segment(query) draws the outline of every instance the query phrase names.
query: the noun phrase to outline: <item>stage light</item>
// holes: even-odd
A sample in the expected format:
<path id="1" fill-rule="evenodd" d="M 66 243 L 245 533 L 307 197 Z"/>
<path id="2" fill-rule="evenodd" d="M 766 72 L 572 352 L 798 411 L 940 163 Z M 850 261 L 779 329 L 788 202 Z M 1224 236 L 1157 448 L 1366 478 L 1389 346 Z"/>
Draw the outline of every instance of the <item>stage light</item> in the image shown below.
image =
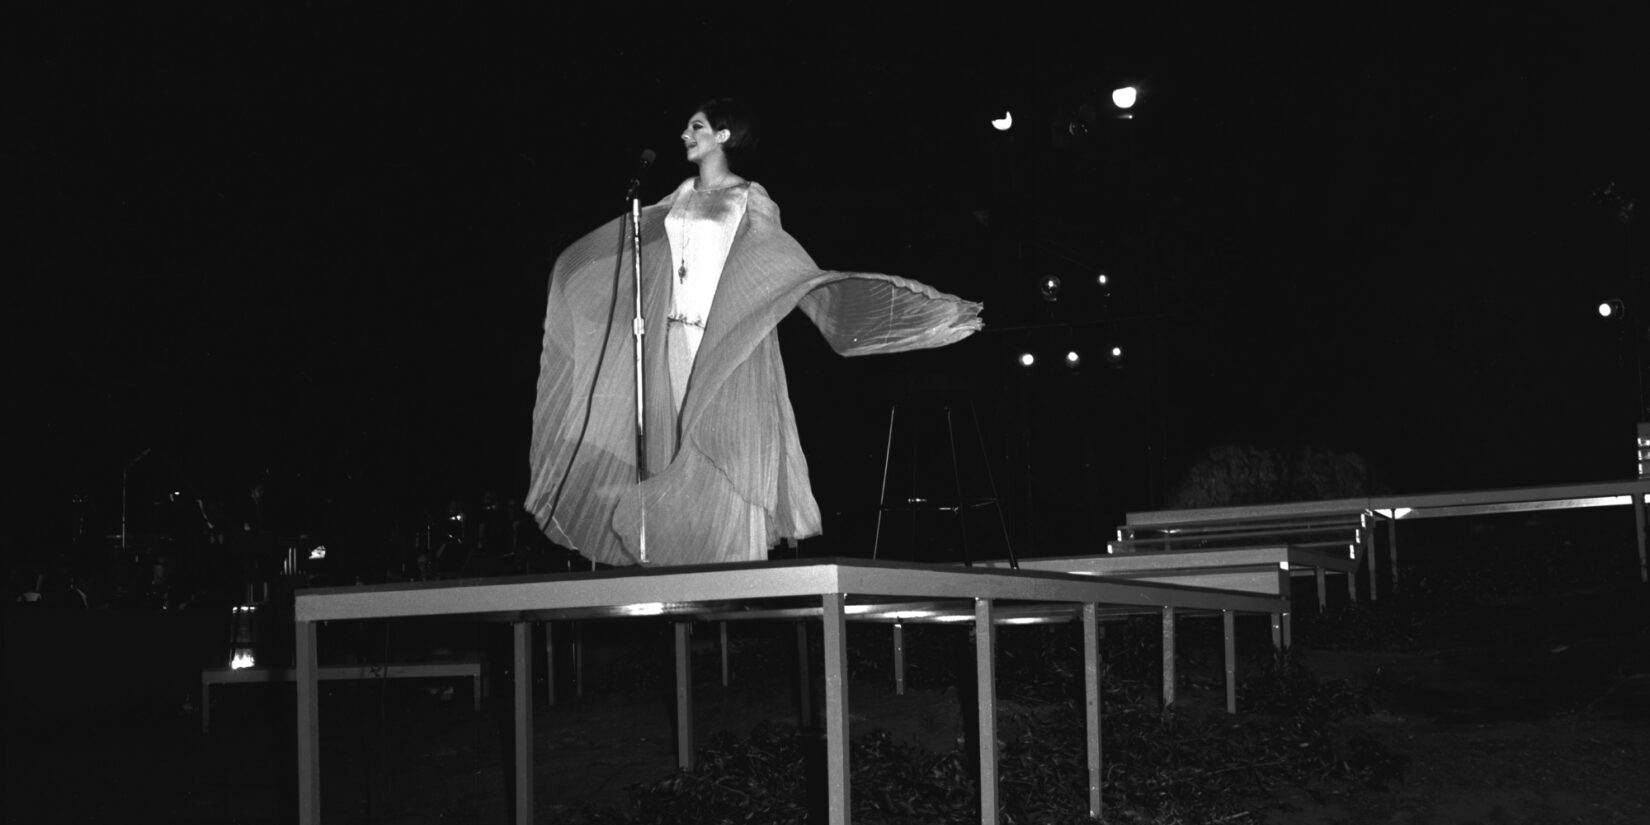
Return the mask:
<path id="1" fill-rule="evenodd" d="M 1023 367 L 1029 368 L 1034 366 L 1036 360 L 1034 354 L 1028 351 L 1021 353 L 1018 357 L 1019 364 Z"/>
<path id="2" fill-rule="evenodd" d="M 1074 349 L 1066 351 L 1065 358 L 1066 367 L 1075 369 L 1081 364 L 1081 355 Z"/>
<path id="3" fill-rule="evenodd" d="M 1641 422 L 1638 426 L 1637 444 L 1638 448 L 1638 476 L 1642 479 L 1650 478 L 1650 422 Z"/>
<path id="4" fill-rule="evenodd" d="M 1135 104 L 1138 97 L 1138 90 L 1132 86 L 1126 86 L 1115 89 L 1112 93 L 1112 101 L 1117 108 L 1125 110 L 1132 108 Z"/>
<path id="5" fill-rule="evenodd" d="M 1106 358 L 1109 364 L 1116 365 L 1120 365 L 1124 357 L 1124 352 L 1122 347 L 1118 345 L 1114 345 L 1109 348 Z"/>
<path id="6" fill-rule="evenodd" d="M 1113 278 L 1106 272 L 1102 271 L 1095 276 L 1095 285 L 1100 294 L 1101 298 L 1110 298 L 1112 294 Z"/>
<path id="7" fill-rule="evenodd" d="M 1611 318 L 1620 316 L 1624 311 L 1624 303 L 1618 299 L 1610 299 L 1599 304 L 1597 308 L 1598 315 L 1602 318 Z"/>
<path id="8" fill-rule="evenodd" d="M 1050 275 L 1044 277 L 1038 286 L 1043 299 L 1048 302 L 1053 302 L 1059 299 L 1061 288 L 1061 280 L 1056 276 Z"/>
<path id="9" fill-rule="evenodd" d="M 323 545 L 318 545 L 310 551 L 308 558 L 311 560 L 325 560 L 327 553 L 327 548 Z"/>
<path id="10" fill-rule="evenodd" d="M 1011 111 L 1006 111 L 1002 118 L 992 120 L 991 124 L 994 129 L 1001 132 L 1005 132 L 1011 129 L 1013 124 L 1013 120 Z"/>
<path id="11" fill-rule="evenodd" d="M 255 666 L 255 649 L 258 644 L 258 629 L 255 605 L 239 605 L 232 607 L 230 637 L 230 669 L 250 669 Z"/>

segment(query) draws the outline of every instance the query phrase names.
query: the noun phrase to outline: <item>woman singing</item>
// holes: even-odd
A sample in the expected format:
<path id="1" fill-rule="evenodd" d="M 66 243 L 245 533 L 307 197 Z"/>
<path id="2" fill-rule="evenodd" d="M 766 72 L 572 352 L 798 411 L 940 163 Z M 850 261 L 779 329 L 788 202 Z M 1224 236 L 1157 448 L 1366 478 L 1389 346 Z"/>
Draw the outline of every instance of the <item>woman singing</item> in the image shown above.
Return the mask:
<path id="1" fill-rule="evenodd" d="M 602 564 L 627 565 L 641 562 L 640 536 L 644 515 L 648 564 L 669 565 L 761 560 L 780 539 L 816 536 L 822 529 L 790 403 L 775 326 L 792 309 L 801 308 L 839 354 L 851 356 L 938 347 L 960 340 L 980 328 L 979 306 L 915 282 L 882 274 L 825 271 L 781 228 L 779 210 L 762 186 L 737 175 L 738 159 L 758 142 L 751 116 L 738 101 L 720 98 L 699 105 L 681 136 L 687 158 L 699 172 L 641 215 L 647 479 L 637 484 L 635 437 L 634 340 L 628 318 L 635 299 L 630 273 L 629 245 L 620 246 L 622 217 L 575 242 L 558 258 L 551 279 L 531 444 L 531 483 L 526 505 L 550 539 Z"/>

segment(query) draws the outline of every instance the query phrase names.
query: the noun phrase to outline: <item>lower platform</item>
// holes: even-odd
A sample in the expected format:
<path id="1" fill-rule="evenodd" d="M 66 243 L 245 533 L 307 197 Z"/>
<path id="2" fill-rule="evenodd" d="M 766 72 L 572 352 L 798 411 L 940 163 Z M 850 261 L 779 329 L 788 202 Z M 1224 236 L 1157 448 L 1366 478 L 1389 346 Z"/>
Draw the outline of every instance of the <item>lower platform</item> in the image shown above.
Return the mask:
<path id="1" fill-rule="evenodd" d="M 420 678 L 467 678 L 471 680 L 474 710 L 479 711 L 486 690 L 481 663 L 457 661 L 386 665 L 345 665 L 317 667 L 314 679 L 321 681 Z M 208 668 L 201 671 L 202 702 L 201 707 L 203 733 L 210 730 L 212 698 L 211 690 L 214 685 L 274 683 L 296 681 L 296 668 Z"/>

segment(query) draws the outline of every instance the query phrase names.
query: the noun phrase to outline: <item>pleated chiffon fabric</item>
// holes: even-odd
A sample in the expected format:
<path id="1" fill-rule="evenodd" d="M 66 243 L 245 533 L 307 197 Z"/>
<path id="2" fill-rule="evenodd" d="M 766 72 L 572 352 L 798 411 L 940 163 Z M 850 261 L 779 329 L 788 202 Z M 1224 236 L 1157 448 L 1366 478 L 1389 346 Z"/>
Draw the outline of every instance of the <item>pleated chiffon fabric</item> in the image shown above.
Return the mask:
<path id="1" fill-rule="evenodd" d="M 802 309 L 837 353 L 855 356 L 939 347 L 962 339 L 981 328 L 980 306 L 907 279 L 882 274 L 823 271 L 781 226 L 778 208 L 760 185 L 752 183 L 746 213 L 724 265 L 679 416 L 671 399 L 666 320 L 671 304 L 672 259 L 663 223 L 674 195 L 641 212 L 647 480 L 637 484 L 632 262 L 622 216 L 595 230 L 563 251 L 551 274 L 531 443 L 531 477 L 526 506 L 551 540 L 599 563 L 623 566 L 639 563 L 644 518 L 648 564 L 657 566 L 760 560 L 779 539 L 816 536 L 822 528 L 791 406 L 775 326 L 792 309 Z M 764 536 L 752 543 L 752 508 L 765 516 Z"/>

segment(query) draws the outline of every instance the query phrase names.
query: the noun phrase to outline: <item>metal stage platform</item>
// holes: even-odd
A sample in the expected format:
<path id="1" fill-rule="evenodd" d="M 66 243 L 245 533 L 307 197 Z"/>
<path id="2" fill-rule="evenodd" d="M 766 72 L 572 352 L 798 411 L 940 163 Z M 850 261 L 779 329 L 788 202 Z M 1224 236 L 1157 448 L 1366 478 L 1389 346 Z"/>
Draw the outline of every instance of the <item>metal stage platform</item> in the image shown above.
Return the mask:
<path id="1" fill-rule="evenodd" d="M 591 618 L 664 617 L 678 621 L 675 633 L 680 765 L 691 766 L 691 680 L 688 668 L 688 621 L 737 618 L 821 621 L 824 643 L 824 699 L 829 822 L 850 821 L 848 680 L 845 629 L 847 621 L 916 622 L 969 621 L 975 630 L 979 715 L 981 822 L 998 821 L 995 638 L 997 624 L 1077 620 L 1084 627 L 1089 811 L 1099 816 L 1101 787 L 1099 620 L 1114 615 L 1161 615 L 1164 621 L 1165 669 L 1172 679 L 1174 617 L 1181 613 L 1221 615 L 1225 624 L 1229 703 L 1232 694 L 1233 620 L 1239 612 L 1270 615 L 1275 633 L 1289 602 L 1273 593 L 1215 589 L 1171 583 L 1043 571 L 913 564 L 854 559 L 821 559 L 707 566 L 607 571 L 549 576 L 302 590 L 296 594 L 299 820 L 306 825 L 320 823 L 320 728 L 316 634 L 318 622 L 423 617 L 504 621 L 513 623 L 513 690 L 517 728 L 513 750 L 516 823 L 533 823 L 533 725 L 531 628 L 534 622 Z"/>

